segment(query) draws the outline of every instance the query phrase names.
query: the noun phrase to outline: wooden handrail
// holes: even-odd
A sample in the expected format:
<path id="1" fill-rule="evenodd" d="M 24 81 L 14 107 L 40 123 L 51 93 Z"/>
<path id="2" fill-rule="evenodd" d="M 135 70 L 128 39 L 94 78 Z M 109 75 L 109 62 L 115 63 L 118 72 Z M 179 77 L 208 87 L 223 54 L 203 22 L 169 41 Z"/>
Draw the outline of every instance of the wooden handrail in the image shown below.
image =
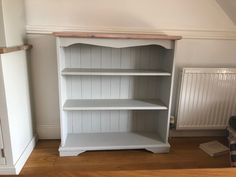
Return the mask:
<path id="1" fill-rule="evenodd" d="M 70 37 L 87 38 L 99 38 L 116 39 L 138 39 L 163 40 L 178 40 L 182 38 L 181 36 L 173 36 L 162 34 L 143 34 L 125 33 L 105 33 L 87 32 L 54 32 L 53 34 L 57 37 Z"/>
<path id="2" fill-rule="evenodd" d="M 0 47 L 0 54 L 3 54 L 17 51 L 24 50 L 28 50 L 32 48 L 32 45 L 28 44 L 24 44 L 22 45 L 11 47 Z"/>

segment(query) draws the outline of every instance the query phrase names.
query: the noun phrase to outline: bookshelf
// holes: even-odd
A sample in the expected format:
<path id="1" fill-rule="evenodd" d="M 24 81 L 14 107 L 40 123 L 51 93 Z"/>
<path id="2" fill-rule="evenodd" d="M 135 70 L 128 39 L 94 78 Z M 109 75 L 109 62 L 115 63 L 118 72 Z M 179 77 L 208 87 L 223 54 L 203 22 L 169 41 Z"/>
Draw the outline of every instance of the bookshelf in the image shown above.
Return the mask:
<path id="1" fill-rule="evenodd" d="M 76 156 L 83 152 L 93 150 L 145 149 L 155 153 L 164 153 L 169 151 L 168 135 L 173 75 L 174 55 L 175 41 L 182 37 L 177 36 L 159 35 L 151 34 L 147 35 L 139 34 L 99 33 L 65 32 L 54 33 L 57 38 L 58 64 L 58 72 L 60 103 L 61 145 L 59 148 L 60 156 Z"/>

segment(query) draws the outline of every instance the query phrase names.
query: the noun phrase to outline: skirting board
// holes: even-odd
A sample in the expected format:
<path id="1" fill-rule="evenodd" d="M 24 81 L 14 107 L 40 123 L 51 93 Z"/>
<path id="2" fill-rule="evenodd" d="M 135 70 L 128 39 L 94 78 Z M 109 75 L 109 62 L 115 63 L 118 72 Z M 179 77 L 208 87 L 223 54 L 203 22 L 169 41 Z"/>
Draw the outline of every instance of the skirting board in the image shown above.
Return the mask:
<path id="1" fill-rule="evenodd" d="M 206 136 L 210 137 L 221 136 L 226 136 L 226 131 L 224 130 L 170 130 L 169 138 L 170 137 L 208 137 Z"/>
<path id="2" fill-rule="evenodd" d="M 10 166 L 6 165 L 4 166 L 0 166 L 0 175 L 18 175 L 26 162 L 33 150 L 36 144 L 38 139 L 37 136 L 34 136 L 29 143 L 20 157 L 14 166 Z"/>

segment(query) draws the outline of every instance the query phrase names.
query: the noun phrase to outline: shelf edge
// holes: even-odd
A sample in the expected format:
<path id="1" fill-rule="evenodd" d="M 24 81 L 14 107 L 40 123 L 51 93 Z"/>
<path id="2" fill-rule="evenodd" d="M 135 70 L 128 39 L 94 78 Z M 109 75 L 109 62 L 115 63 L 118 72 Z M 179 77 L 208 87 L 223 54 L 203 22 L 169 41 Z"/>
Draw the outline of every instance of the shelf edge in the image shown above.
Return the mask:
<path id="1" fill-rule="evenodd" d="M 123 33 L 107 33 L 89 32 L 65 32 L 61 31 L 63 32 L 53 32 L 53 36 L 54 35 L 57 37 L 69 37 L 86 38 L 95 38 L 112 39 L 146 39 L 163 40 L 179 40 L 183 38 L 180 36 L 169 35 L 163 34 L 147 34 Z"/>
<path id="2" fill-rule="evenodd" d="M 23 45 L 16 46 L 10 47 L 0 47 L 0 54 L 2 54 L 14 52 L 24 50 L 30 50 L 33 46 L 29 44 L 25 44 Z"/>

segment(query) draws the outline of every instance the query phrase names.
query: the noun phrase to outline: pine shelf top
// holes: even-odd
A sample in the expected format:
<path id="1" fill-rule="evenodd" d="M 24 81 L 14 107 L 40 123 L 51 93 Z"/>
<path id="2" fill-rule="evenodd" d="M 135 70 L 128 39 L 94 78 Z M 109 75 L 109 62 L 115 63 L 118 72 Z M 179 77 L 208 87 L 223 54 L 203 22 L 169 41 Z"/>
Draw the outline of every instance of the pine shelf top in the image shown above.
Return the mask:
<path id="1" fill-rule="evenodd" d="M 22 50 L 28 50 L 32 48 L 32 45 L 28 44 L 24 44 L 22 45 L 10 47 L 0 47 L 0 54 L 11 53 L 9 52 L 14 52 Z"/>
<path id="2" fill-rule="evenodd" d="M 163 34 L 144 34 L 126 33 L 106 33 L 88 32 L 54 32 L 53 34 L 57 37 L 68 37 L 85 38 L 95 38 L 112 39 L 138 39 L 155 40 L 179 40 L 183 37 L 179 36 L 174 36 Z"/>

